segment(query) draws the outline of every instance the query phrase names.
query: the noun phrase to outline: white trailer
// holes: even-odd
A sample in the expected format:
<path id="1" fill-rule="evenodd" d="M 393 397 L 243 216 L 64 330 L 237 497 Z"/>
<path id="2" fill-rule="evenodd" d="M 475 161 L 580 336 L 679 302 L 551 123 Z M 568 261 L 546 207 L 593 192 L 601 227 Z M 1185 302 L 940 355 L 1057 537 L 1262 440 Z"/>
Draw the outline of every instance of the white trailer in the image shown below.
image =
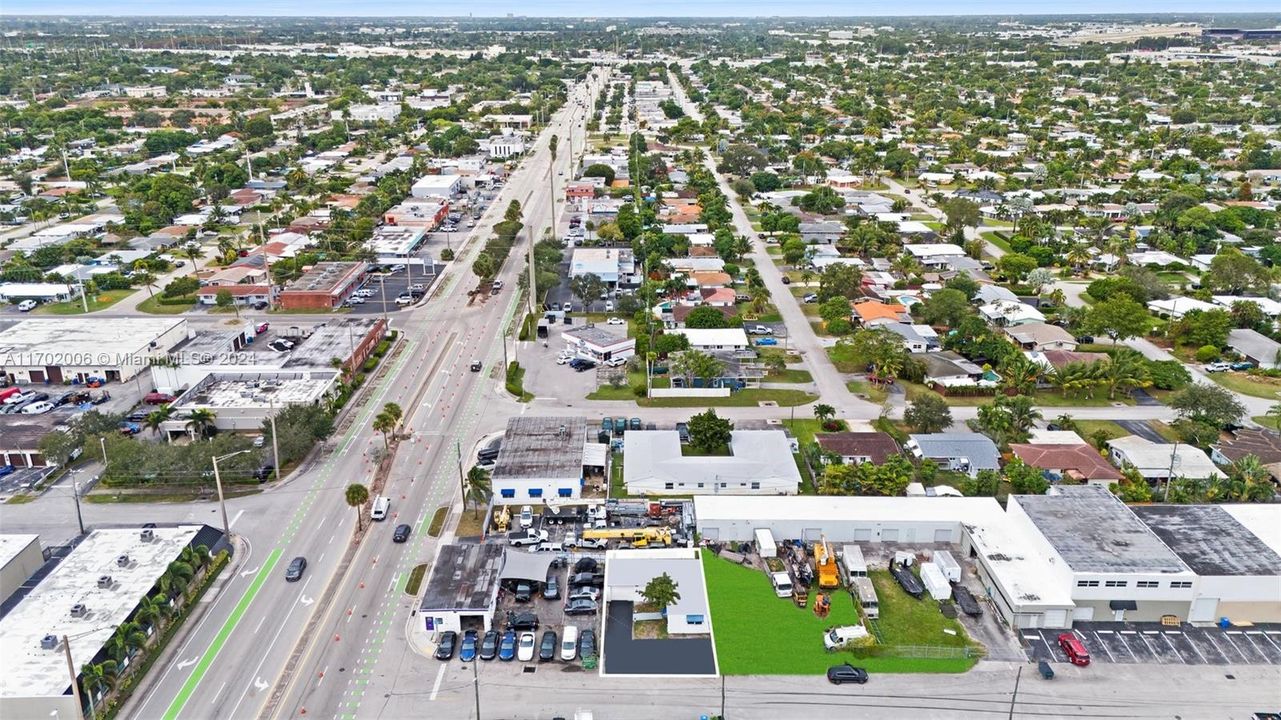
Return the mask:
<path id="1" fill-rule="evenodd" d="M 951 582 L 960 582 L 962 574 L 961 568 L 950 552 L 946 550 L 940 550 L 933 553 L 932 561 L 942 572 L 945 578 Z"/>
<path id="2" fill-rule="evenodd" d="M 854 578 L 867 576 L 867 566 L 860 545 L 844 545 L 841 550 L 841 568 L 845 575 L 846 584 L 850 584 Z"/>
<path id="3" fill-rule="evenodd" d="M 950 598 L 952 593 L 950 584 L 939 567 L 932 562 L 926 562 L 920 564 L 920 578 L 930 595 L 936 600 L 942 601 Z"/>
<path id="4" fill-rule="evenodd" d="M 761 558 L 774 557 L 778 557 L 778 548 L 771 531 L 767 528 L 759 528 L 755 530 L 755 538 L 759 554 Z"/>

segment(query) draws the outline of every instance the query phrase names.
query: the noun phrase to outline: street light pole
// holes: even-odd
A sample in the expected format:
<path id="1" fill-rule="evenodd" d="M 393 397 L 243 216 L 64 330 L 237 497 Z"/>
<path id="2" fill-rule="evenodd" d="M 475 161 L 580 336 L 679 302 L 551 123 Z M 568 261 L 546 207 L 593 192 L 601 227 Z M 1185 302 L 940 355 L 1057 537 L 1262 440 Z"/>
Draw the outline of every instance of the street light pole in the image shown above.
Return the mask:
<path id="1" fill-rule="evenodd" d="M 272 435 L 274 470 L 277 482 L 281 479 L 281 466 L 279 458 L 278 443 L 275 417 L 274 412 L 270 419 L 270 423 Z"/>
<path id="2" fill-rule="evenodd" d="M 230 535 L 229 524 L 226 510 L 223 490 L 218 465 L 218 456 L 212 456 L 214 476 L 216 485 L 221 516 L 225 537 L 230 541 Z"/>
<path id="3" fill-rule="evenodd" d="M 460 489 L 463 495 L 464 503 L 466 503 L 466 489 L 465 480 L 462 468 L 461 455 L 461 445 L 459 441 L 456 441 L 456 449 L 457 465 L 460 482 Z"/>
<path id="4" fill-rule="evenodd" d="M 99 437 L 100 445 L 102 452 L 102 457 L 103 463 L 105 468 L 107 464 L 107 456 L 105 444 L 105 437 Z"/>
<path id="5" fill-rule="evenodd" d="M 80 487 L 78 481 L 78 474 L 81 470 L 72 470 L 73 489 L 73 496 L 75 504 L 79 533 L 83 536 L 85 532 L 81 510 L 80 501 Z"/>
<path id="6" fill-rule="evenodd" d="M 68 637 L 65 633 L 62 637 L 64 652 L 71 681 L 72 690 L 76 705 L 77 717 L 83 719 L 84 715 L 84 706 L 80 691 L 78 679 L 78 675 L 75 669 L 70 648 L 70 642 Z"/>

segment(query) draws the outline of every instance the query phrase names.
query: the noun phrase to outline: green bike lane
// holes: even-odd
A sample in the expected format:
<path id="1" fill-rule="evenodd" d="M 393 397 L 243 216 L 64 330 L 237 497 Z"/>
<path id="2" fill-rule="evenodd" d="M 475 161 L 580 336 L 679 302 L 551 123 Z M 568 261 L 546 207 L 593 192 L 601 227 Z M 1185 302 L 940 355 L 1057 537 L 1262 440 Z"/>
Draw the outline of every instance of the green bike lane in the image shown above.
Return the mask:
<path id="1" fill-rule="evenodd" d="M 341 462 L 364 430 L 369 427 L 370 417 L 379 410 L 389 388 L 405 364 L 412 356 L 418 343 L 406 336 L 406 346 L 394 364 L 384 376 L 374 394 L 344 435 L 340 446 L 331 455 L 316 475 L 263 564 L 208 646 L 204 651 L 163 715 L 163 720 L 174 720 L 187 716 L 185 711 L 193 695 L 205 679 L 233 632 L 239 627 L 258 596 L 267 578 L 275 571 L 284 552 L 297 538 L 304 523 L 312 516 L 313 508 L 328 484 L 336 466 Z"/>

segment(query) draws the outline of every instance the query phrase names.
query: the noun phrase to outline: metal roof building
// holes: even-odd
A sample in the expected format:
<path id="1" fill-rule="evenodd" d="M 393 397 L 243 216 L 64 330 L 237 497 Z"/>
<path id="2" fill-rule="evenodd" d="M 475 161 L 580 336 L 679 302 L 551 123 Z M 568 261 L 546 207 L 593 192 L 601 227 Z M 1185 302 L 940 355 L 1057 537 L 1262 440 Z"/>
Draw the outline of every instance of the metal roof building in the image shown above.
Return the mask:
<path id="1" fill-rule="evenodd" d="M 588 441 L 585 420 L 580 417 L 540 417 L 523 416 L 510 418 L 492 475 L 493 502 L 501 504 L 537 503 L 552 497 L 571 498 L 580 496 L 584 477 L 584 444 Z"/>

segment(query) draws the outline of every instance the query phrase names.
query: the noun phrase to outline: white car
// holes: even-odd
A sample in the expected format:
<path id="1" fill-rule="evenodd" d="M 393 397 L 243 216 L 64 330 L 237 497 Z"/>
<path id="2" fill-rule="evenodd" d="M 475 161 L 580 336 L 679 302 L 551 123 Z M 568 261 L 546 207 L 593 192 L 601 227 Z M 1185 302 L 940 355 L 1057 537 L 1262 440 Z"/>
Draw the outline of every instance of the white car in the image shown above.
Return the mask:
<path id="1" fill-rule="evenodd" d="M 625 325 L 626 321 L 621 318 L 615 316 L 608 319 L 607 324 L 612 325 Z"/>
<path id="2" fill-rule="evenodd" d="M 556 364 L 560 365 L 564 365 L 568 363 L 573 357 L 563 355 L 559 355 L 556 359 Z"/>
<path id="3" fill-rule="evenodd" d="M 409 286 L 409 290 L 413 291 L 416 290 L 425 290 L 426 288 L 425 284 L 421 283 L 415 283 Z"/>
<path id="4" fill-rule="evenodd" d="M 3 404 L 14 404 L 25 401 L 35 396 L 34 391 L 24 391 L 13 394 L 3 400 Z"/>
<path id="5" fill-rule="evenodd" d="M 521 507 L 519 518 L 519 523 L 522 528 L 530 528 L 533 524 L 533 515 L 532 508 L 529 504 Z"/>
<path id="6" fill-rule="evenodd" d="M 1214 362 L 1208 364 L 1203 367 L 1203 370 L 1208 373 L 1221 372 L 1226 372 L 1231 370 L 1231 365 L 1226 362 Z"/>
<path id="7" fill-rule="evenodd" d="M 605 301 L 605 312 L 614 312 L 614 305 L 613 301 Z"/>
<path id="8" fill-rule="evenodd" d="M 347 303 L 350 305 L 358 305 L 365 304 L 367 300 L 364 296 L 356 295 L 348 298 Z"/>
<path id="9" fill-rule="evenodd" d="M 577 627 L 572 625 L 568 625 L 563 628 L 561 643 L 561 651 L 560 656 L 563 661 L 572 661 L 577 657 L 579 633 Z"/>
<path id="10" fill-rule="evenodd" d="M 413 303 L 414 299 L 412 295 L 407 294 L 403 294 L 398 296 L 395 301 L 397 305 L 409 305 Z"/>
<path id="11" fill-rule="evenodd" d="M 527 662 L 533 660 L 535 649 L 535 635 L 531 632 L 525 632 L 520 634 L 518 641 L 517 654 L 518 661 Z"/>
<path id="12" fill-rule="evenodd" d="M 625 359 L 615 357 L 605 361 L 604 364 L 610 367 L 617 367 L 625 365 L 629 362 Z"/>
<path id="13" fill-rule="evenodd" d="M 17 309 L 21 312 L 28 312 L 34 309 L 38 305 L 37 301 L 30 299 L 21 302 L 17 305 Z"/>
<path id="14" fill-rule="evenodd" d="M 22 408 L 21 413 L 29 415 L 42 414 L 50 411 L 54 409 L 54 405 L 47 401 L 39 401 Z"/>

